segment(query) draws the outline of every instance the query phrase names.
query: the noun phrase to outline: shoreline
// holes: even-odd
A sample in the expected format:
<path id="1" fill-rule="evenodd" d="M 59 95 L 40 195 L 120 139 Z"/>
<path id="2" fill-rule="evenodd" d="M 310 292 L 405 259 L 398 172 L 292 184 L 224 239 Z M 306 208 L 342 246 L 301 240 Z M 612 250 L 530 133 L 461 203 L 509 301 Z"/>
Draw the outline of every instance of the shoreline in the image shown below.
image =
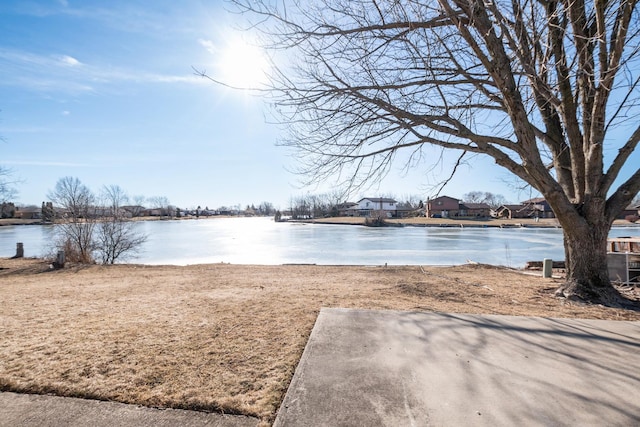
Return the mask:
<path id="1" fill-rule="evenodd" d="M 191 216 L 185 217 L 160 217 L 148 216 L 142 217 L 126 218 L 126 221 L 138 222 L 139 221 L 160 221 L 183 220 L 207 220 L 212 219 L 235 218 L 248 218 L 243 216 L 215 215 L 217 216 L 203 216 L 199 218 Z M 58 223 L 43 223 L 41 219 L 30 219 L 8 218 L 2 218 L 0 221 L 0 227 L 5 226 L 36 225 L 54 225 Z"/>
<path id="2" fill-rule="evenodd" d="M 478 219 L 427 218 L 423 217 L 415 217 L 411 218 L 393 218 L 385 220 L 386 224 L 380 227 L 423 227 L 446 228 L 554 228 L 562 229 L 556 218 L 547 218 L 536 221 L 528 218 L 518 219 L 498 219 L 494 218 Z M 367 226 L 365 217 L 333 217 L 329 218 L 290 220 L 281 221 L 285 223 L 336 225 L 346 225 Z M 139 217 L 126 219 L 130 221 L 167 221 L 233 219 L 260 218 L 273 218 L 265 216 L 221 216 L 171 218 L 165 217 Z M 45 225 L 55 225 L 53 224 L 43 224 L 40 219 L 28 219 L 4 218 L 0 221 L 0 226 Z M 616 219 L 611 227 L 626 228 L 636 228 L 640 230 L 640 224 L 632 223 L 622 219 Z"/>
<path id="3" fill-rule="evenodd" d="M 378 227 L 382 228 L 387 227 L 411 227 L 434 228 L 562 228 L 558 225 L 550 225 L 544 224 L 536 225 L 519 223 L 507 224 L 488 224 L 468 223 L 454 222 L 423 223 L 407 222 L 399 222 L 391 220 L 388 220 L 387 224 L 380 226 L 370 226 L 364 223 L 361 224 L 345 222 L 340 222 L 317 220 L 303 220 L 297 221 L 293 220 L 288 222 L 297 222 L 330 225 L 354 225 L 361 226 Z"/>
<path id="4" fill-rule="evenodd" d="M 445 228 L 525 228 L 561 229 L 559 222 L 554 218 L 540 219 L 536 221 L 532 219 L 462 219 L 413 217 L 415 218 L 389 219 L 386 220 L 386 224 L 380 227 L 422 227 Z M 337 217 L 333 218 L 329 218 L 301 220 L 289 220 L 284 222 L 313 224 L 336 225 L 347 225 L 368 226 L 365 222 L 367 218 L 363 217 Z M 640 230 L 640 224 L 629 223 L 629 221 L 619 219 L 614 221 L 611 227 L 628 228 L 636 228 Z"/>

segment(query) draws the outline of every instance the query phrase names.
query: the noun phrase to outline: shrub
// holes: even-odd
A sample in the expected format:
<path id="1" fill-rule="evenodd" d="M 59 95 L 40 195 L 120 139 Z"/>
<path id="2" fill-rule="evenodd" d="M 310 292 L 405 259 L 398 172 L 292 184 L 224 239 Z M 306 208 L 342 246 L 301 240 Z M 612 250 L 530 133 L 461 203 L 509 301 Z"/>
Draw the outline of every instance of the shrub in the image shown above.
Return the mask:
<path id="1" fill-rule="evenodd" d="M 365 224 L 366 226 L 377 227 L 381 227 L 387 225 L 386 216 L 385 212 L 383 211 L 374 211 L 376 212 L 372 212 L 371 217 L 366 218 L 365 220 Z"/>
<path id="2" fill-rule="evenodd" d="M 626 221 L 633 223 L 637 222 L 640 218 L 638 215 L 627 215 L 625 218 Z"/>
<path id="3" fill-rule="evenodd" d="M 66 262 L 74 263 L 87 264 L 94 263 L 95 261 L 90 253 L 85 252 L 85 254 L 82 253 L 72 239 L 67 238 L 63 235 L 61 235 L 52 241 L 48 249 L 47 253 L 44 257 L 52 262 L 56 260 L 58 251 L 64 251 Z"/>

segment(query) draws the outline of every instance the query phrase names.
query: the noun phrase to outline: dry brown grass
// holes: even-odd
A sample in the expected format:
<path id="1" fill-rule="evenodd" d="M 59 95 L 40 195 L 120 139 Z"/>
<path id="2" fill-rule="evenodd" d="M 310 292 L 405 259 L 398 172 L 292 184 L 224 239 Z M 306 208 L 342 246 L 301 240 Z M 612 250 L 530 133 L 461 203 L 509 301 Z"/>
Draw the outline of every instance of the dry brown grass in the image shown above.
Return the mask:
<path id="1" fill-rule="evenodd" d="M 51 270 L 40 260 L 0 260 L 0 390 L 86 397 L 155 406 L 207 410 L 254 415 L 268 422 L 273 419 L 321 307 L 344 307 L 469 313 L 640 320 L 639 312 L 600 307 L 565 304 L 552 296 L 558 281 L 486 266 L 420 267 L 241 266 L 237 265 L 157 266 L 122 265 L 73 267 L 62 270 Z"/>

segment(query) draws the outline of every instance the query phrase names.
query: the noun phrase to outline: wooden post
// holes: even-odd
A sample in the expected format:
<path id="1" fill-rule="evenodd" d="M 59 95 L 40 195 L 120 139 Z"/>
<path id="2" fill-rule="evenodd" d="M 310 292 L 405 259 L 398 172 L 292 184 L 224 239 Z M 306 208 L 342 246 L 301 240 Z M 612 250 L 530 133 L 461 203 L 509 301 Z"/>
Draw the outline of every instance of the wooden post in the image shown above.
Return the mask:
<path id="1" fill-rule="evenodd" d="M 552 259 L 546 258 L 543 261 L 543 277 L 546 278 L 550 278 L 552 277 L 552 273 L 553 263 Z"/>
<path id="2" fill-rule="evenodd" d="M 14 258 L 20 258 L 24 257 L 24 250 L 23 243 L 19 242 L 17 243 L 16 252 L 16 256 L 15 254 Z"/>
<path id="3" fill-rule="evenodd" d="M 65 262 L 65 254 L 64 250 L 60 250 L 59 252 L 58 250 L 56 261 L 54 264 L 56 268 L 64 268 Z"/>

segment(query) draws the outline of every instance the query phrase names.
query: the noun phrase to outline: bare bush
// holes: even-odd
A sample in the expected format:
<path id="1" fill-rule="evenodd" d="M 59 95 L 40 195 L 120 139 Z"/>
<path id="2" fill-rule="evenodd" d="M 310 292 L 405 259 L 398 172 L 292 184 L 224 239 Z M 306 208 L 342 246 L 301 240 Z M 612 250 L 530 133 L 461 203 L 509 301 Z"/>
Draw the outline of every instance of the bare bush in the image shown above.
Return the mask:
<path id="1" fill-rule="evenodd" d="M 127 221 L 122 206 L 128 199 L 125 192 L 118 186 L 104 187 L 102 193 L 102 202 L 99 206 L 92 192 L 76 178 L 66 177 L 59 180 L 49 197 L 63 212 L 62 217 L 57 222 L 59 236 L 56 246 L 59 250 L 64 250 L 67 262 L 93 263 L 97 257 L 103 264 L 113 264 L 116 260 L 134 256 L 147 237 L 136 231 L 136 224 Z"/>
<path id="2" fill-rule="evenodd" d="M 143 243 L 147 240 L 147 236 L 136 231 L 136 228 L 139 224 L 127 221 L 120 218 L 113 218 L 100 222 L 98 227 L 95 242 L 95 250 L 103 264 L 114 264 L 116 260 L 121 260 L 129 258 L 136 255 Z"/>

